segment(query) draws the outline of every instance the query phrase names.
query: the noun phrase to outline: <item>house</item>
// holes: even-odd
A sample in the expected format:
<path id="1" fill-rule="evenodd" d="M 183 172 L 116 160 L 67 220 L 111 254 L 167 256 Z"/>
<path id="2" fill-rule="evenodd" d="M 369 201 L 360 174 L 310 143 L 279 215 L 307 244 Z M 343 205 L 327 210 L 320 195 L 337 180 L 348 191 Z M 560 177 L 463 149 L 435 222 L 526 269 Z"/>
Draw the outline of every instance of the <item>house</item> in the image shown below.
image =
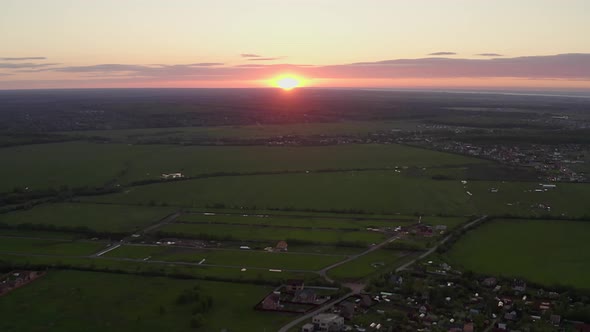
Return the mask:
<path id="1" fill-rule="evenodd" d="M 474 332 L 474 324 L 472 323 L 466 323 L 463 328 L 463 332 Z"/>
<path id="2" fill-rule="evenodd" d="M 280 292 L 274 292 L 265 297 L 261 304 L 261 308 L 264 310 L 278 310 L 280 307 Z"/>
<path id="3" fill-rule="evenodd" d="M 355 309 L 356 305 L 354 303 L 347 301 L 346 301 L 340 304 L 340 315 L 344 318 L 348 320 L 350 320 L 354 317 Z"/>
<path id="4" fill-rule="evenodd" d="M 401 285 L 403 282 L 403 277 L 398 275 L 391 275 L 389 279 L 389 282 L 392 284 L 397 285 Z"/>
<path id="5" fill-rule="evenodd" d="M 496 278 L 490 277 L 485 279 L 484 279 L 482 283 L 483 285 L 488 287 L 492 287 L 496 286 L 497 282 Z"/>
<path id="6" fill-rule="evenodd" d="M 317 315 L 312 318 L 312 322 L 316 331 L 328 332 L 333 331 L 339 331 L 343 328 L 344 324 L 344 318 L 336 314 L 327 313 L 323 313 Z"/>
<path id="7" fill-rule="evenodd" d="M 301 332 L 314 332 L 314 325 L 310 323 L 306 323 L 308 324 L 303 325 L 301 329 Z"/>
<path id="8" fill-rule="evenodd" d="M 294 296 L 293 298 L 293 302 L 302 303 L 315 303 L 317 299 L 317 295 L 314 290 L 308 289 L 302 289 L 297 291 L 296 291 Z"/>
<path id="9" fill-rule="evenodd" d="M 435 225 L 434 228 L 435 231 L 441 232 L 445 232 L 447 230 L 447 226 L 445 225 Z"/>
<path id="10" fill-rule="evenodd" d="M 289 280 L 288 280 L 285 287 L 287 292 L 294 292 L 299 291 L 304 289 L 304 284 L 303 280 L 291 279 Z"/>
<path id="11" fill-rule="evenodd" d="M 551 315 L 550 317 L 550 321 L 553 325 L 558 326 L 560 325 L 561 320 L 561 316 L 559 315 Z"/>
<path id="12" fill-rule="evenodd" d="M 515 311 L 511 311 L 511 312 L 505 314 L 504 317 L 507 320 L 511 321 L 515 321 L 517 318 L 517 313 Z"/>
<path id="13" fill-rule="evenodd" d="M 280 240 L 276 245 L 275 248 L 276 251 L 280 251 L 284 252 L 288 251 L 288 243 L 285 241 Z"/>
<path id="14" fill-rule="evenodd" d="M 369 295 L 365 294 L 361 294 L 360 297 L 360 306 L 366 308 L 368 308 L 372 306 L 374 302 L 373 301 Z"/>
<path id="15" fill-rule="evenodd" d="M 518 292 L 525 292 L 526 290 L 527 285 L 525 281 L 519 280 L 515 280 L 513 284 L 513 290 L 514 290 Z"/>

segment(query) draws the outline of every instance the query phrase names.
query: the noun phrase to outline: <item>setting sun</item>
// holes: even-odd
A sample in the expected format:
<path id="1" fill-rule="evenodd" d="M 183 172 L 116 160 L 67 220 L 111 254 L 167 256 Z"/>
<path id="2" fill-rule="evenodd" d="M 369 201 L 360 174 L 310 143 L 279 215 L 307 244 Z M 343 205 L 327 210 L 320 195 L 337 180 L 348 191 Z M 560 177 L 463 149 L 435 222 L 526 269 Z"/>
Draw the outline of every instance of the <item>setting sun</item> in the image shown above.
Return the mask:
<path id="1" fill-rule="evenodd" d="M 291 90 L 297 87 L 301 87 L 304 83 L 304 79 L 291 75 L 284 75 L 275 78 L 271 80 L 271 84 L 276 87 L 278 87 L 284 90 Z"/>

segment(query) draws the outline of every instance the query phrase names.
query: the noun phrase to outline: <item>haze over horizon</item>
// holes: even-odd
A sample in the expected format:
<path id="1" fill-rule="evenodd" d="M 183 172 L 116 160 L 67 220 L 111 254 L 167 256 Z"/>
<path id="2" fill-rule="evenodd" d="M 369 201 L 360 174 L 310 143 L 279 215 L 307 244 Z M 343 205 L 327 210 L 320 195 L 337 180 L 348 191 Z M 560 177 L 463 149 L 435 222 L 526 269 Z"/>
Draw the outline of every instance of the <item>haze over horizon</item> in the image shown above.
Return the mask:
<path id="1" fill-rule="evenodd" d="M 182 88 L 213 87 L 220 88 L 269 87 L 270 81 L 281 75 L 294 75 L 305 80 L 304 86 L 319 87 L 391 88 L 426 89 L 590 90 L 590 41 L 583 32 L 590 31 L 590 2 L 582 0 L 553 1 L 549 0 L 495 1 L 491 2 L 462 0 L 382 1 L 291 0 L 281 1 L 264 0 L 242 1 L 221 0 L 185 1 L 129 0 L 83 1 L 59 0 L 53 1 L 3 0 L 0 16 L 0 89 L 71 88 L 175 87 Z"/>

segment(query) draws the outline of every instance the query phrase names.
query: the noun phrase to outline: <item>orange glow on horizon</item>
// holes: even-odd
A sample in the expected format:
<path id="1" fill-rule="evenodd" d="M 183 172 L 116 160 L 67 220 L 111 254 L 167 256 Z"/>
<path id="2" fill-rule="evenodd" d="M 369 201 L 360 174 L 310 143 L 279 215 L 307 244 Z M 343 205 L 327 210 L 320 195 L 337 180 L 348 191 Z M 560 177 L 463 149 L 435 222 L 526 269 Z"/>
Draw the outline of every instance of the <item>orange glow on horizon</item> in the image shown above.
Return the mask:
<path id="1" fill-rule="evenodd" d="M 269 85 L 280 88 L 287 91 L 291 90 L 295 88 L 304 86 L 308 82 L 304 78 L 294 75 L 288 74 L 284 74 L 269 80 Z"/>

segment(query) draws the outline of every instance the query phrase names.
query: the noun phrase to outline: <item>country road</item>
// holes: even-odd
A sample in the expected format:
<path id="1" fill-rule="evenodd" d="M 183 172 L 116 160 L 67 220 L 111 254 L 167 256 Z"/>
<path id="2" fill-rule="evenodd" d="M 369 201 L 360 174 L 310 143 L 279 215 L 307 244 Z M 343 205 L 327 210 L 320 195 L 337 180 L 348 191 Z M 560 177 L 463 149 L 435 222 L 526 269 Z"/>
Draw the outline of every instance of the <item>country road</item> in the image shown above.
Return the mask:
<path id="1" fill-rule="evenodd" d="M 281 332 L 286 332 L 308 319 L 331 308 L 336 304 L 353 295 L 361 292 L 364 288 L 364 286 L 320 307 L 315 310 L 296 319 L 281 327 L 278 331 Z M 326 272 L 330 269 L 345 263 L 378 249 L 383 246 L 397 239 L 397 235 L 377 245 L 370 248 L 366 251 L 341 262 L 332 265 L 319 271 L 320 275 L 324 276 L 325 280 L 331 280 L 326 276 Z M 398 272 L 405 269 L 414 264 L 418 261 L 432 254 L 451 237 L 452 233 L 440 241 L 433 247 L 416 258 L 404 264 L 394 271 Z M 467 229 L 480 222 L 486 219 L 489 216 L 485 215 L 475 220 L 470 222 L 462 227 L 462 229 Z"/>

